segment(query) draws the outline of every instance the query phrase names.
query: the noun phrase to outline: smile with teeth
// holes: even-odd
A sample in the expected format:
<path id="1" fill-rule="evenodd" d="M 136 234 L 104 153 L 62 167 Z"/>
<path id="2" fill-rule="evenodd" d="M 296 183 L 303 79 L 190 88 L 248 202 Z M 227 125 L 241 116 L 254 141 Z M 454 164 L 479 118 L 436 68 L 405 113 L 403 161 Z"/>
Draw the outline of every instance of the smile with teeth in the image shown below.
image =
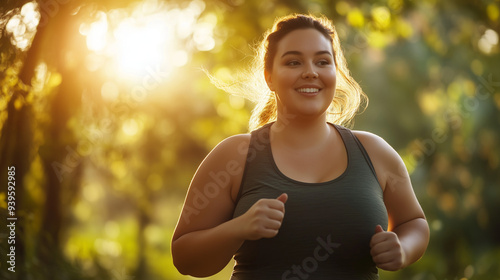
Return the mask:
<path id="1" fill-rule="evenodd" d="M 297 89 L 298 92 L 307 93 L 314 93 L 319 92 L 320 89 L 316 88 L 301 88 Z"/>

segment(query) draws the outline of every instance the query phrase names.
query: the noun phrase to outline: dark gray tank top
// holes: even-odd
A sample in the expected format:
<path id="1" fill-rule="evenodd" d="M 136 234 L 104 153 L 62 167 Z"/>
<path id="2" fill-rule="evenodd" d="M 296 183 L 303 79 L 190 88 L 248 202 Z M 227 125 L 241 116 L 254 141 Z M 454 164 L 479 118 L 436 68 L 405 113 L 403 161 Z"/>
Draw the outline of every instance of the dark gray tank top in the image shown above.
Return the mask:
<path id="1" fill-rule="evenodd" d="M 270 145 L 270 123 L 252 132 L 244 173 L 233 217 L 237 217 L 245 213 L 254 203 L 263 198 L 276 198 L 283 193 L 288 193 L 288 200 L 285 205 L 285 216 L 278 234 L 273 238 L 265 238 L 254 241 L 245 241 L 234 256 L 236 261 L 231 280 L 276 280 L 357 279 L 378 279 L 378 271 L 371 257 L 369 244 L 378 223 L 387 231 L 388 218 L 383 199 L 383 193 L 376 176 L 372 163 L 360 142 L 349 129 L 334 124 L 341 136 L 347 152 L 348 162 L 347 167 L 343 174 L 331 181 L 319 183 L 307 183 L 294 180 L 281 173 L 274 161 Z"/>

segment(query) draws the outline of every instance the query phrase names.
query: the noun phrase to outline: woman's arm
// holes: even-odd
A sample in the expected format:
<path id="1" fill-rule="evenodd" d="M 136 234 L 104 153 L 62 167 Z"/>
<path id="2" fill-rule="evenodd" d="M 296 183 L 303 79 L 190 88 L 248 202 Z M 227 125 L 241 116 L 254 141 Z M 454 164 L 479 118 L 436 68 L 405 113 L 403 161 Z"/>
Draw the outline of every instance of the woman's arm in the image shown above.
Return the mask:
<path id="1" fill-rule="evenodd" d="M 212 228 L 190 232 L 176 238 L 172 241 L 172 252 L 174 264 L 180 273 L 197 277 L 206 277 L 215 274 L 224 268 L 244 241 L 240 232 L 238 232 L 239 228 L 238 222 L 235 218 L 234 220 L 230 220 Z"/>
<path id="2" fill-rule="evenodd" d="M 381 138 L 372 134 L 364 132 L 355 132 L 356 135 L 367 151 L 373 163 L 379 181 L 384 193 L 384 202 L 386 206 L 389 218 L 389 229 L 385 233 L 379 226 L 374 231 L 374 235 L 371 241 L 371 253 L 374 261 L 379 268 L 392 271 L 401 269 L 417 261 L 425 253 L 429 240 L 429 228 L 423 211 L 416 197 L 412 187 L 410 178 L 403 161 L 394 149 Z"/>
<path id="3" fill-rule="evenodd" d="M 284 204 L 286 200 L 286 195 L 282 195 L 277 199 L 262 199 L 257 202 L 244 214 L 234 219 L 232 217 L 235 206 L 235 201 L 241 181 L 248 149 L 249 135 L 237 135 L 223 141 L 207 156 L 198 169 L 190 185 L 183 208 L 172 241 L 172 253 L 174 264 L 180 273 L 201 277 L 205 277 L 215 274 L 225 267 L 245 240 L 252 240 L 272 237 L 277 234 L 284 216 Z"/>
<path id="4" fill-rule="evenodd" d="M 181 273 L 196 276 L 206 276 L 214 274 L 221 270 L 231 259 L 234 254 L 244 241 L 237 232 L 238 227 L 234 225 L 237 221 L 231 220 L 235 205 L 234 203 L 235 195 L 233 191 L 237 180 L 241 180 L 246 154 L 238 153 L 238 145 L 244 145 L 249 142 L 249 135 L 237 135 L 224 140 L 211 151 L 200 165 L 191 182 L 172 240 L 172 253 L 174 264 Z"/>

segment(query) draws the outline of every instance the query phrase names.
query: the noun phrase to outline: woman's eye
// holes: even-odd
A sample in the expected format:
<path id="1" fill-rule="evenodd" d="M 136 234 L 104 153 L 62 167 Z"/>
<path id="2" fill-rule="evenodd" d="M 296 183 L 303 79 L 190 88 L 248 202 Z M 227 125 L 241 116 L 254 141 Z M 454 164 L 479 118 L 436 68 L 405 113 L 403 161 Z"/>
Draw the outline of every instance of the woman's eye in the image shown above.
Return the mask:
<path id="1" fill-rule="evenodd" d="M 321 60 L 316 63 L 319 65 L 324 66 L 332 64 L 329 62 L 331 61 L 325 60 Z"/>
<path id="2" fill-rule="evenodd" d="M 285 64 L 288 66 L 296 66 L 300 64 L 300 62 L 295 60 L 291 61 L 289 61 Z"/>

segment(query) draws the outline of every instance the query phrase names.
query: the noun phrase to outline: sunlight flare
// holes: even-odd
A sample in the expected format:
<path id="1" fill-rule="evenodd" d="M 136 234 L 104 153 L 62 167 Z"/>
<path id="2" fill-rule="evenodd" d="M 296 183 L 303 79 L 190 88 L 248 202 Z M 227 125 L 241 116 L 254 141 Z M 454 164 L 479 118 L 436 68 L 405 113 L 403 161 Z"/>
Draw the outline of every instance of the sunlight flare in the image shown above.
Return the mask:
<path id="1" fill-rule="evenodd" d="M 145 1 L 137 5 L 134 9 L 127 11 L 122 9 L 96 13 L 92 23 L 82 23 L 80 27 L 80 33 L 86 37 L 87 47 L 91 52 L 88 56 L 86 66 L 89 71 L 95 71 L 110 64 L 114 68 L 109 72 L 126 80 L 143 78 L 151 73 L 152 69 L 160 69 L 162 73 L 172 73 L 175 69 L 187 65 L 194 51 L 211 51 L 215 46 L 215 40 L 213 36 L 215 24 L 209 15 L 204 16 L 205 20 L 201 20 L 201 15 L 205 8 L 204 1 L 195 0 L 182 7 L 151 1 Z M 96 56 L 105 57 L 110 63 L 96 63 Z"/>

